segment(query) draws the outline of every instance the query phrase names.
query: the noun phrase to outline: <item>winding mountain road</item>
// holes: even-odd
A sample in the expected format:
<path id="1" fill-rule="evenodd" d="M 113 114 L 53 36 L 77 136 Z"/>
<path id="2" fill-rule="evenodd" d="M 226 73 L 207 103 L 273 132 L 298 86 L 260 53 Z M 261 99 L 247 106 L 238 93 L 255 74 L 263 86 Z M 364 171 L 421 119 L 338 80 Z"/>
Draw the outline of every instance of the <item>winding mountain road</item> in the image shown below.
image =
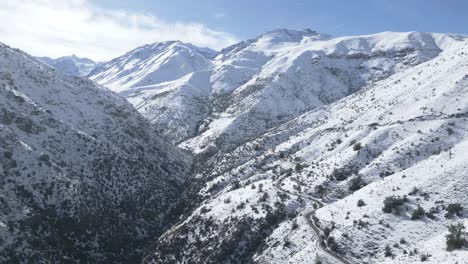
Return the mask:
<path id="1" fill-rule="evenodd" d="M 349 264 L 353 264 L 340 256 L 326 248 L 322 242 L 320 235 L 321 231 L 318 226 L 314 219 L 314 216 L 317 209 L 323 207 L 323 203 L 313 197 L 309 195 L 291 192 L 282 188 L 281 183 L 285 176 L 278 178 L 278 180 L 274 183 L 274 187 L 278 190 L 277 191 L 285 193 L 291 195 L 303 198 L 313 202 L 317 208 L 310 211 L 305 214 L 305 218 L 308 224 L 312 230 L 317 239 L 316 240 L 316 248 L 324 255 L 329 259 L 334 261 L 334 263 Z"/>

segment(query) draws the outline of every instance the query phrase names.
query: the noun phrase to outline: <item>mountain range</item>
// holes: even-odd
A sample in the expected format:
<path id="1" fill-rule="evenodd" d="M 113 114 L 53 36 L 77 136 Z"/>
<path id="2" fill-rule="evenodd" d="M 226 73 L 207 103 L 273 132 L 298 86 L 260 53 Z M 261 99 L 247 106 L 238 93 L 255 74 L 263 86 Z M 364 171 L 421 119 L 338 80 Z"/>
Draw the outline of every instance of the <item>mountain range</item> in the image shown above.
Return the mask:
<path id="1" fill-rule="evenodd" d="M 277 29 L 218 51 L 178 41 L 161 42 L 142 46 L 94 68 L 83 78 L 62 74 L 23 52 L 1 45 L 0 79 L 3 93 L 0 118 L 5 152 L 0 164 L 5 174 L 2 201 L 5 208 L 0 216 L 3 260 L 24 260 L 33 257 L 39 261 L 73 259 L 95 262 L 133 263 L 142 259 L 143 263 L 416 263 L 463 263 L 468 257 L 467 250 L 453 250 L 447 242 L 450 225 L 467 224 L 468 124 L 468 35 L 414 32 L 386 32 L 370 35 L 336 37 L 310 30 Z"/>

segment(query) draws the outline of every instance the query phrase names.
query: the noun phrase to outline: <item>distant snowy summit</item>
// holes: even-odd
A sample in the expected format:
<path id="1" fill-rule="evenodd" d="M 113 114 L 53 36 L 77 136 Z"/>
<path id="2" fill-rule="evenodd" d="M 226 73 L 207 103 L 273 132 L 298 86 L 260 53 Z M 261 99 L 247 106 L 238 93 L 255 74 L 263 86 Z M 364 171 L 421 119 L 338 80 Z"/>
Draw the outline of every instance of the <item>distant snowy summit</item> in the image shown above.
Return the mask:
<path id="1" fill-rule="evenodd" d="M 168 41 L 146 45 L 135 49 L 93 70 L 87 77 L 126 98 L 148 119 L 160 128 L 162 134 L 179 143 L 193 137 L 190 148 L 205 148 L 216 138 L 224 138 L 234 142 L 261 133 L 265 130 L 292 119 L 305 112 L 336 101 L 374 83 L 419 64 L 435 58 L 444 50 L 465 37 L 456 35 L 414 32 L 386 32 L 370 35 L 335 37 L 309 29 L 299 30 L 275 29 L 248 40 L 243 41 L 217 52 L 178 41 Z"/>
<path id="2" fill-rule="evenodd" d="M 38 57 L 39 60 L 47 64 L 52 67 L 70 75 L 77 76 L 86 76 L 95 68 L 101 64 L 87 58 L 80 58 L 74 55 L 70 56 L 66 56 L 54 59 L 47 57 Z"/>
<path id="3" fill-rule="evenodd" d="M 176 80 L 190 73 L 200 71 L 212 66 L 211 60 L 217 55 L 216 51 L 206 48 L 200 48 L 190 44 L 183 43 L 179 41 L 166 41 L 145 45 L 137 48 L 125 54 L 106 63 L 92 71 L 88 77 L 93 80 L 107 87 L 116 92 L 121 92 L 130 88 L 143 86 Z"/>

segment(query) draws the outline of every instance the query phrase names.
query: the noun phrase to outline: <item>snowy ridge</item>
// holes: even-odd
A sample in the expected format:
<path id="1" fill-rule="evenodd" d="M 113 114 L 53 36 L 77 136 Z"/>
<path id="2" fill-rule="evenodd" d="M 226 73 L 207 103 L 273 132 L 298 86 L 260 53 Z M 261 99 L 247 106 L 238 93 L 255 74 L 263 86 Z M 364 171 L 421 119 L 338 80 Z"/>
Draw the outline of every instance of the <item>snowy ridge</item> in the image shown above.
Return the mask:
<path id="1" fill-rule="evenodd" d="M 178 41 L 168 41 L 140 47 L 132 51 L 101 66 L 90 73 L 89 78 L 107 87 L 116 92 L 122 92 L 129 88 L 133 88 L 141 86 L 146 86 L 174 80 L 178 79 L 190 73 L 206 69 L 211 66 L 210 58 L 214 56 L 213 51 L 206 49 L 198 48 L 190 44 L 185 44 Z"/>
<path id="2" fill-rule="evenodd" d="M 412 38 L 413 34 L 403 33 L 388 33 L 368 36 L 327 40 L 295 45 L 280 52 L 263 64 L 241 85 L 227 95 L 223 94 L 222 98 L 213 104 L 227 104 L 226 108 L 219 110 L 220 116 L 233 118 L 214 119 L 210 130 L 186 143 L 186 146 L 192 149 L 191 145 L 203 146 L 217 138 L 221 137 L 231 141 L 238 141 L 240 137 L 245 138 L 295 117 L 302 113 L 325 104 L 328 104 L 376 81 L 386 78 L 391 75 L 437 56 L 441 51 L 434 41 L 422 44 L 422 39 L 429 39 L 434 40 L 438 35 L 425 34 L 426 38 Z M 214 90 L 226 82 L 222 81 L 211 83 Z M 384 40 L 392 40 L 392 49 Z M 230 73 L 220 73 L 222 77 L 230 76 Z M 219 76 L 216 72 L 212 76 Z M 411 43 L 414 47 L 408 48 Z M 224 65 L 219 69 L 225 69 Z M 395 35 L 399 36 L 398 40 Z"/>
<path id="3" fill-rule="evenodd" d="M 70 75 L 77 76 L 85 76 L 89 74 L 92 70 L 100 65 L 100 63 L 95 62 L 90 59 L 86 58 L 80 58 L 74 55 L 70 55 L 72 56 L 67 56 L 54 59 L 47 57 L 39 57 L 38 59 L 52 67 Z"/>

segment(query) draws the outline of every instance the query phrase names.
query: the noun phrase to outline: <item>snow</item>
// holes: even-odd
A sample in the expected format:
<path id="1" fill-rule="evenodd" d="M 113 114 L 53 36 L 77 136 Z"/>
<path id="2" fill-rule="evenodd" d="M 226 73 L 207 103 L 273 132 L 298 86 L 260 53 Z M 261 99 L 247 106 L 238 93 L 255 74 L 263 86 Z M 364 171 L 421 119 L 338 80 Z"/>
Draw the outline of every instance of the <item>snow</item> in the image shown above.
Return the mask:
<path id="1" fill-rule="evenodd" d="M 93 69 L 100 65 L 100 63 L 95 62 L 90 59 L 86 58 L 80 58 L 74 55 L 70 55 L 72 56 L 67 56 L 54 59 L 47 57 L 38 57 L 39 60 L 45 63 L 50 66 L 70 75 L 77 76 L 85 76 L 89 74 Z"/>
<path id="2" fill-rule="evenodd" d="M 104 249 L 102 245 L 118 237 L 129 243 L 146 243 L 151 233 L 147 230 L 161 228 L 169 211 L 177 204 L 181 183 L 187 179 L 190 157 L 176 149 L 158 135 L 151 124 L 146 120 L 124 99 L 92 81 L 55 70 L 22 51 L 0 44 L 0 182 L 0 201 L 2 208 L 0 215 L 0 263 L 27 262 L 33 260 L 57 263 L 63 262 L 62 256 L 66 255 L 77 259 L 77 255 L 92 262 L 108 262 L 119 254 L 123 261 L 140 257 L 141 253 L 134 249 L 124 252 L 120 248 L 116 251 Z M 83 233 L 90 234 L 92 238 L 76 234 L 76 229 L 84 226 Z M 134 236 L 142 230 L 146 232 L 144 236 Z M 67 237 L 65 244 L 63 237 Z"/>
<path id="3" fill-rule="evenodd" d="M 466 193 L 466 156 L 468 125 L 468 38 L 460 35 L 411 32 L 385 32 L 373 35 L 315 39 L 286 32 L 276 31 L 225 49 L 213 61 L 213 66 L 204 73 L 212 72 L 207 97 L 213 109 L 203 120 L 203 129 L 178 144 L 203 158 L 196 181 L 201 186 L 198 193 L 207 199 L 172 232 L 178 233 L 179 228 L 192 235 L 217 238 L 204 240 L 203 244 L 214 248 L 230 238 L 217 237 L 215 231 L 206 234 L 189 232 L 191 224 L 203 225 L 204 221 L 233 229 L 237 226 L 230 219 L 262 218 L 251 208 L 274 204 L 281 196 L 273 187 L 279 177 L 285 176 L 283 189 L 317 197 L 316 186 L 324 186 L 327 193 L 322 199 L 326 206 L 317 211 L 316 215 L 323 226 L 336 225 L 331 234 L 338 243 L 339 254 L 352 263 L 418 263 L 423 254 L 430 254 L 426 263 L 461 263 L 468 258 L 465 250 L 446 252 L 445 239 L 448 224 L 466 222 L 466 212 L 460 217 L 446 219 L 440 201 L 445 205 L 457 202 L 468 208 Z M 253 257 L 261 263 L 309 263 L 316 258 L 316 241 L 303 216 L 311 211 L 311 203 L 301 201 L 291 195 L 283 201 L 285 208 L 297 213 L 298 229 L 291 231 L 289 218 L 280 224 L 266 239 L 266 246 Z M 401 214 L 387 214 L 382 211 L 383 201 L 389 195 L 408 195 L 409 199 Z M 409 216 L 419 203 L 427 212 L 432 208 L 439 208 L 435 221 L 427 217 L 412 221 Z M 249 185 L 262 183 L 270 198 L 266 201 L 257 201 Z M 360 174 L 368 185 L 355 192 L 349 191 L 350 180 Z M 348 167 L 344 181 L 331 180 L 333 170 Z M 387 244 L 393 247 L 394 258 L 384 257 L 384 248 Z M 196 254 L 197 247 L 184 244 L 187 254 Z M 249 201 L 244 209 L 236 210 L 237 203 L 245 199 Z M 422 191 L 416 197 L 409 194 L 415 187 Z M 356 207 L 359 199 L 365 200 L 366 206 Z M 283 246 L 285 238 L 293 242 L 287 248 Z M 241 184 L 239 189 L 231 188 L 236 180 Z M 201 207 L 210 208 L 209 213 L 201 214 Z M 159 242 L 165 243 L 174 237 L 169 236 Z M 229 196 L 233 203 L 222 202 Z M 354 150 L 357 142 L 363 148 Z M 419 253 L 409 254 L 416 247 Z M 327 259 L 318 251 L 321 260 Z M 399 244 L 402 237 L 407 244 Z"/>
<path id="4" fill-rule="evenodd" d="M 468 258 L 466 249 L 446 252 L 445 239 L 448 225 L 460 222 L 467 224 L 467 181 L 468 170 L 466 151 L 468 147 L 468 37 L 462 35 L 414 32 L 385 32 L 371 35 L 335 37 L 309 30 L 277 29 L 229 47 L 218 52 L 175 41 L 157 43 L 140 47 L 93 70 L 88 77 L 125 98 L 148 120 L 156 127 L 157 133 L 195 156 L 194 174 L 187 197 L 198 198 L 188 202 L 193 210 L 187 212 L 159 240 L 153 251 L 155 258 L 162 261 L 175 257 L 162 250 L 176 246 L 183 262 L 201 262 L 231 242 L 247 220 L 253 233 L 268 214 L 283 212 L 281 222 L 263 230 L 265 246 L 256 250 L 251 258 L 260 263 L 309 263 L 317 258 L 327 262 L 326 254 L 316 248 L 317 240 L 304 217 L 314 210 L 314 203 L 300 195 L 321 199 L 325 206 L 314 213 L 322 227 L 333 227 L 331 234 L 338 244 L 338 254 L 353 263 L 417 263 L 424 254 L 430 254 L 426 263 L 461 263 Z M 64 83 L 64 89 L 38 95 L 36 90 L 25 88 L 16 95 L 43 105 L 80 133 L 88 136 L 100 130 L 109 119 L 82 105 L 93 98 L 74 98 L 81 92 Z M 408 200 L 398 213 L 387 214 L 382 211 L 384 198 L 393 195 L 407 196 Z M 445 218 L 443 207 L 451 203 L 461 203 L 465 210 L 461 217 Z M 96 86 L 92 91 L 122 107 L 128 107 L 123 99 Z M 411 219 L 411 214 L 419 204 L 428 212 L 433 208 L 435 218 Z M 356 191 L 349 190 L 350 181 L 360 175 L 367 185 Z M 386 244 L 392 246 L 393 258 L 383 256 Z M 246 238 L 243 234 L 234 244 L 241 250 Z M 129 146 L 112 145 L 116 152 Z M 358 208 L 358 200 L 363 200 L 366 205 Z M 278 183 L 289 195 L 276 188 Z M 40 147 L 27 142 L 33 150 Z M 292 230 L 293 220 L 299 227 Z M 340 169 L 344 178 L 339 180 Z M 416 187 L 419 191 L 411 196 Z"/>
<path id="5" fill-rule="evenodd" d="M 207 58 L 206 51 L 200 51 L 192 45 L 187 45 L 177 41 L 170 41 L 143 46 L 129 52 L 128 53 L 105 64 L 91 72 L 89 78 L 109 88 L 115 92 L 122 92 L 128 89 L 176 80 L 190 73 L 206 69 L 211 66 L 210 55 Z"/>

